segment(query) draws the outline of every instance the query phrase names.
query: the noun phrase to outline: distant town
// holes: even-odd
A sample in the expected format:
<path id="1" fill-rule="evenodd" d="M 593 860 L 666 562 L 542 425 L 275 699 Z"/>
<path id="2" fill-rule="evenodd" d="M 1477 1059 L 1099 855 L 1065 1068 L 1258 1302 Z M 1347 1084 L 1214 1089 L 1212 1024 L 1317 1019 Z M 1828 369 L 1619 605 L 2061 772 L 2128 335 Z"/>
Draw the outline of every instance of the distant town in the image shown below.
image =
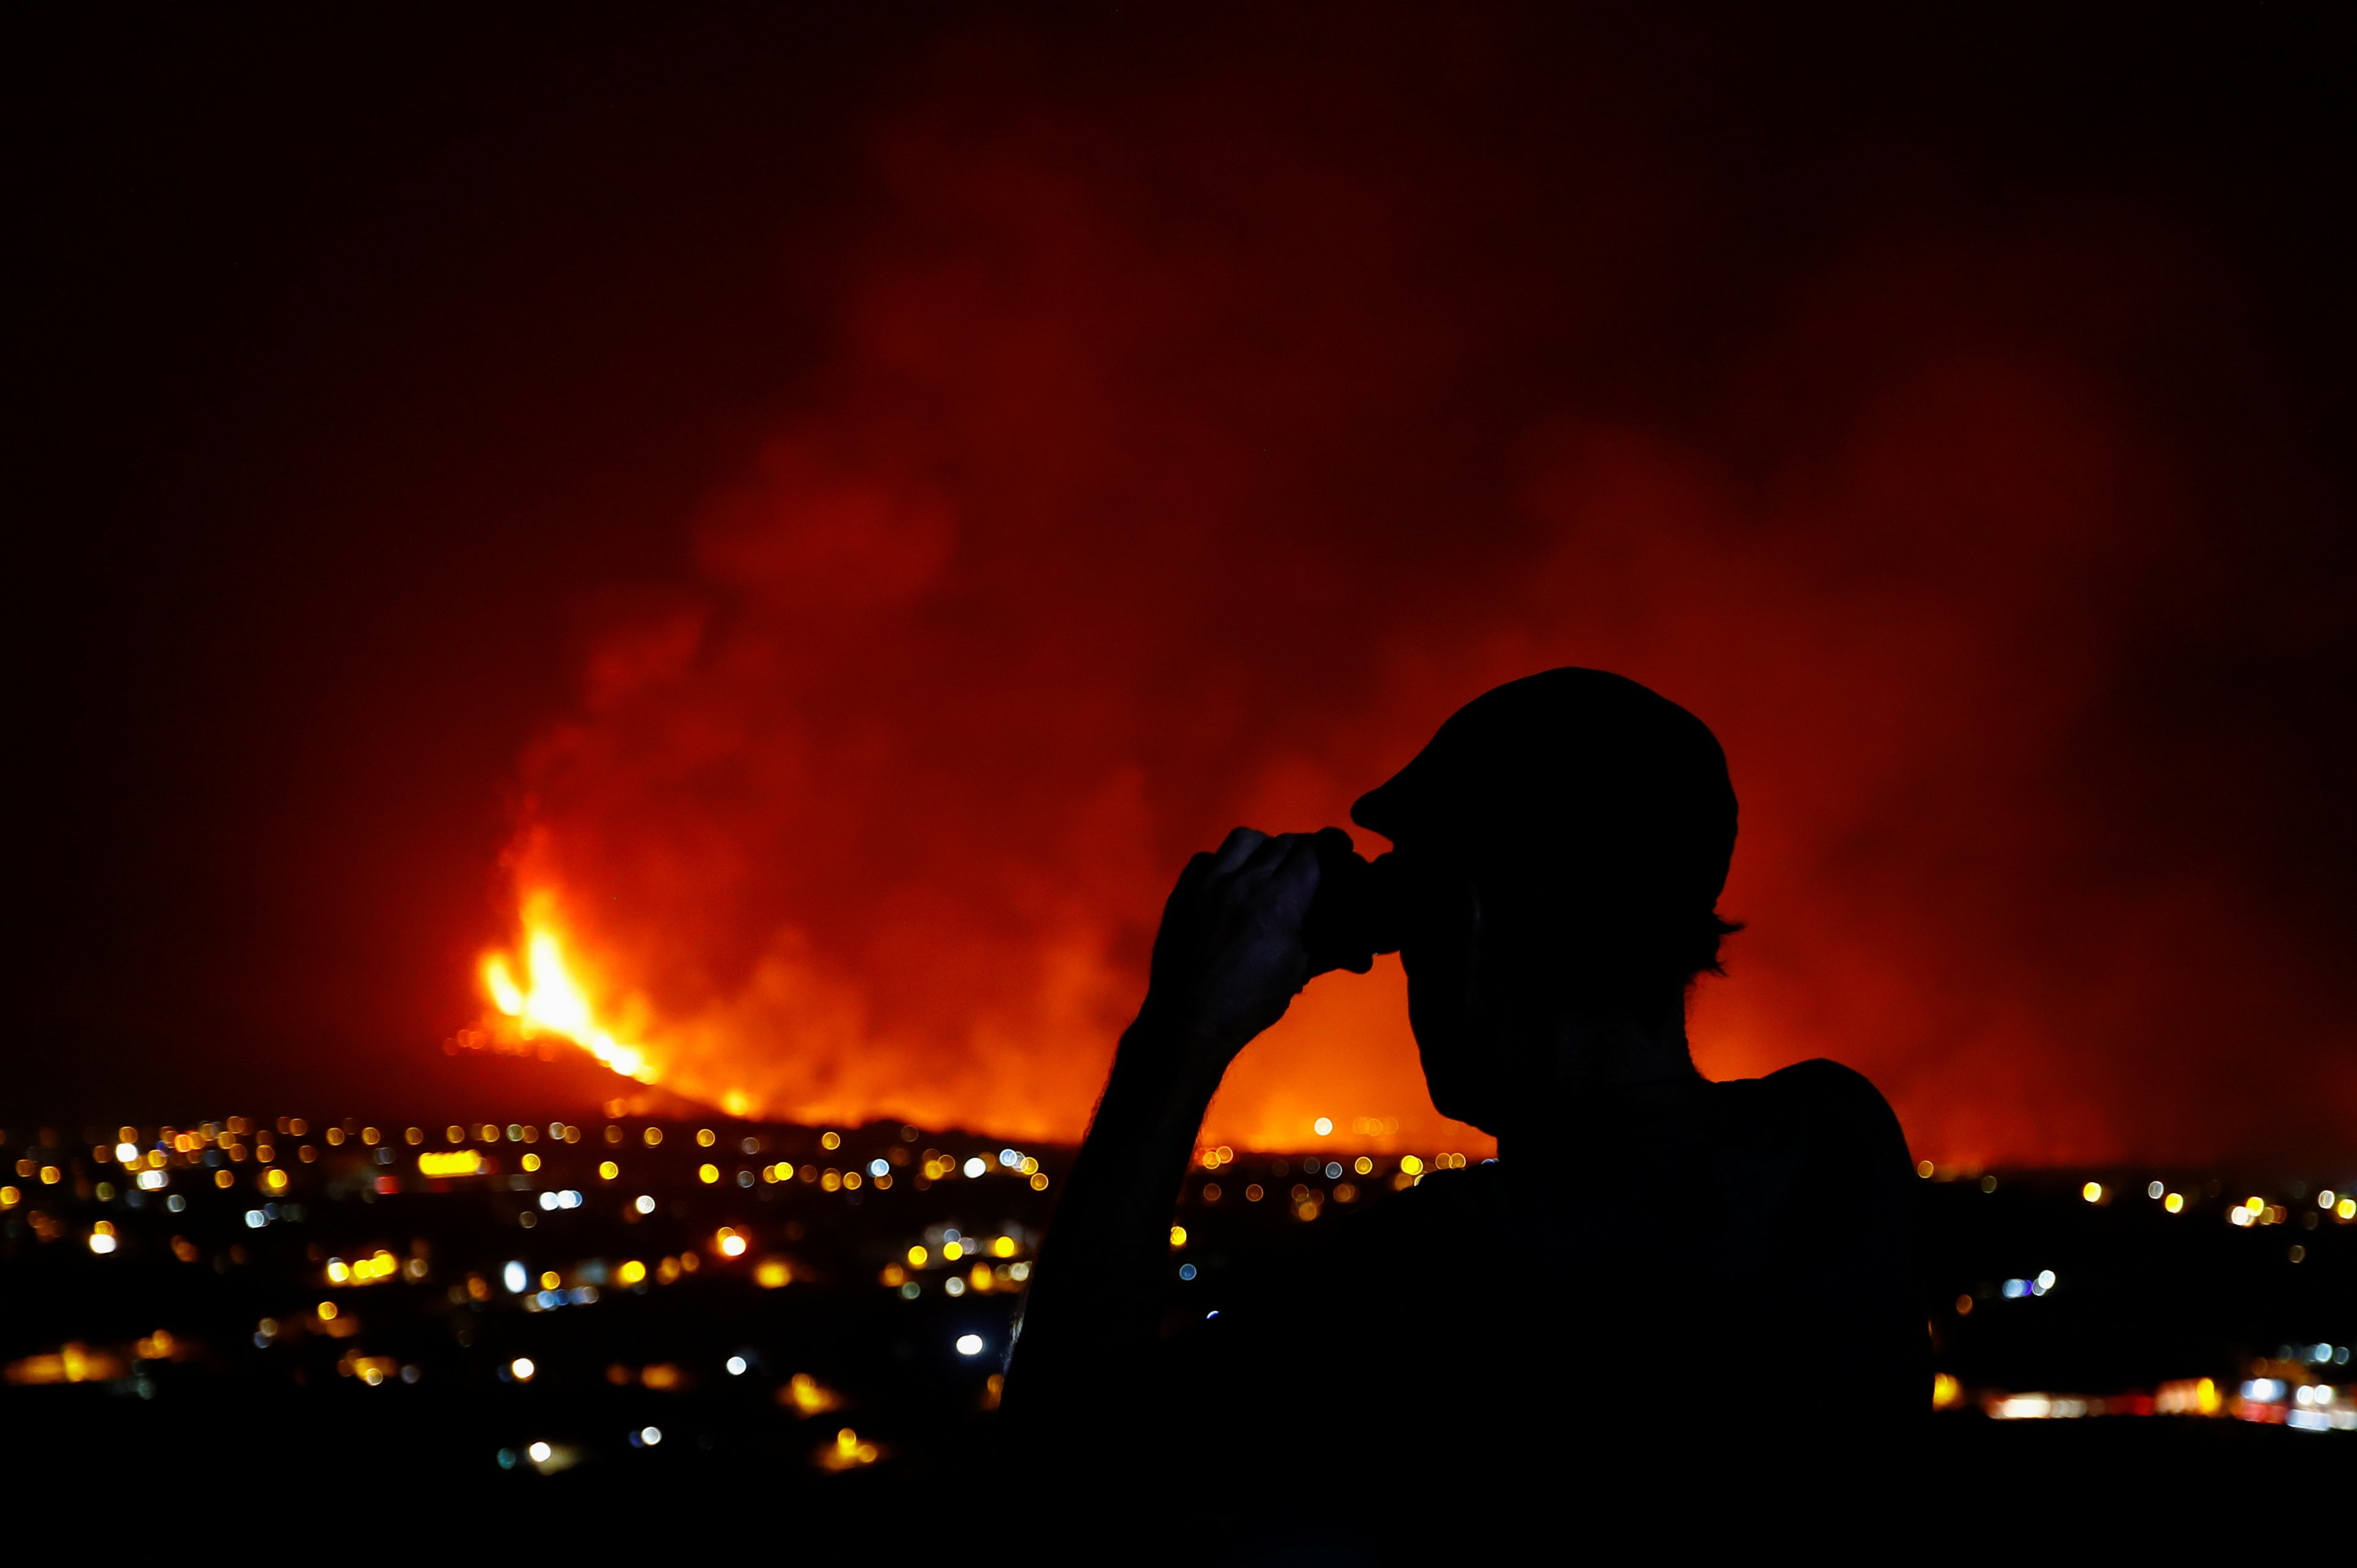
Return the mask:
<path id="1" fill-rule="evenodd" d="M 240 1411 L 245 1444 L 370 1442 L 374 1464 L 506 1487 L 559 1475 L 731 1463 L 792 1472 L 816 1497 L 850 1472 L 935 1472 L 965 1444 L 986 1441 L 1013 1321 L 1070 1152 L 893 1123 L 834 1129 L 721 1119 L 381 1125 L 355 1120 L 229 1116 L 185 1126 L 10 1130 L 0 1201 L 0 1423 L 22 1464 L 191 1412 Z M 2243 1422 L 2328 1434 L 2356 1433 L 2357 1175 L 2263 1190 L 2201 1174 L 1987 1172 L 1920 1166 L 1926 1313 L 1939 1369 L 1929 1397 L 1943 1421 L 2139 1417 Z M 1223 1277 L 1302 1225 L 1329 1224 L 1467 1159 L 1452 1150 L 1375 1156 L 1336 1129 L 1300 1151 L 1199 1150 L 1170 1235 L 1173 1304 L 1216 1303 Z"/>

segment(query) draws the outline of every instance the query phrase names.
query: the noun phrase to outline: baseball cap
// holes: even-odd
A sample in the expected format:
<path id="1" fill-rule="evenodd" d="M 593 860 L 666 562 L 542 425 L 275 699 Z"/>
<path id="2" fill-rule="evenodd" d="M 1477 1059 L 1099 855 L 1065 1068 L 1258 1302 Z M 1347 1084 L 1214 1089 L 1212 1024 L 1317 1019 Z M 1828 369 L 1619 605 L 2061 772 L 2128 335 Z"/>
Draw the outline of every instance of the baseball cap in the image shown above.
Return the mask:
<path id="1" fill-rule="evenodd" d="M 1726 884 L 1737 828 L 1737 803 L 1723 749 L 1706 724 L 1685 709 L 1625 676 L 1567 666 L 1509 682 L 1459 708 L 1397 774 L 1354 803 L 1351 821 L 1402 845 L 1440 843 L 1497 870 L 1604 897 L 1625 909 L 1677 917 L 1708 914 Z"/>

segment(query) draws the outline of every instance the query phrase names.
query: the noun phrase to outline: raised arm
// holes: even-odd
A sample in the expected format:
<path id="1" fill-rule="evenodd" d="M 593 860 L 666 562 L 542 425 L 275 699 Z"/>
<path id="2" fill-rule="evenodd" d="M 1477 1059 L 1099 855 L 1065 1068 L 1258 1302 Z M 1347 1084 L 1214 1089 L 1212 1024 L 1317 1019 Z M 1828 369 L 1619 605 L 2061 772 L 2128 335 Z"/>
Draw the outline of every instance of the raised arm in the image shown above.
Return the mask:
<path id="1" fill-rule="evenodd" d="M 1086 1139 L 1068 1176 L 1023 1309 L 1006 1388 L 1009 1411 L 1033 1418 L 1064 1414 L 1126 1388 L 1154 1342 L 1176 1197 L 1206 1109 L 1230 1062 L 1252 1038 L 1278 1020 L 1310 975 L 1301 925 L 1318 882 L 1318 865 L 1308 837 L 1237 829 L 1215 853 L 1193 856 L 1168 900 L 1154 950 L 1147 997 L 1135 1023 L 1125 1033 Z"/>

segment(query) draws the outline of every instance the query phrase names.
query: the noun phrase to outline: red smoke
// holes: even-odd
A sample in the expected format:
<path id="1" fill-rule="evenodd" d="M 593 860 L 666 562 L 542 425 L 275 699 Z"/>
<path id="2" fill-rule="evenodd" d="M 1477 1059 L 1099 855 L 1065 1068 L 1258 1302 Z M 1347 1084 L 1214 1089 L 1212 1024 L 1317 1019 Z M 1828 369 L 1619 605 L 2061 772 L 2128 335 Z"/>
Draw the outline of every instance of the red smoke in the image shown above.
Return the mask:
<path id="1" fill-rule="evenodd" d="M 1796 252 L 1758 211 L 1777 195 L 1652 153 L 1687 102 L 1635 111 L 1598 74 L 1565 82 L 1541 126 L 1399 111 L 1390 76 L 1159 62 L 1062 87 L 1053 60 L 958 51 L 877 120 L 866 203 L 779 285 L 829 325 L 827 362 L 691 524 L 693 570 L 610 617 L 587 653 L 578 706 L 524 757 L 517 890 L 550 892 L 611 1010 L 638 1010 L 667 1082 L 789 1115 L 959 1122 L 1024 1136 L 1076 1134 L 1136 998 L 1158 902 L 1184 857 L 1237 822 L 1296 830 L 1336 822 L 1459 703 L 1501 680 L 1566 662 L 1620 670 L 1694 709 L 1725 741 L 1743 811 L 1726 913 L 1749 923 L 1693 1015 L 1697 1059 L 1716 1077 L 1831 1055 L 1881 1084 L 1921 1154 L 1945 1160 L 2084 1161 L 2210 1153 L 2297 1126 L 2347 1126 L 2357 1077 L 2310 1065 L 2328 1028 L 2312 944 L 2221 858 L 2174 845 L 2147 795 L 2114 780 L 2153 757 L 2200 757 L 2143 682 L 2171 630 L 2216 621 L 2235 579 L 2212 504 L 2122 367 L 2217 306 L 2217 285 L 2157 215 L 2079 212 L 1978 228 L 1869 214 Z M 1396 1118 L 1401 1144 L 1463 1143 L 1425 1099 L 1390 963 L 1370 978 L 1327 977 L 1236 1068 L 1208 1134 L 1237 1144 L 1300 1142 L 1311 1116 Z M 1421 83 L 1431 102 L 1487 106 L 1497 55 L 1442 39 Z M 2190 786 L 2232 788 L 2228 758 Z"/>

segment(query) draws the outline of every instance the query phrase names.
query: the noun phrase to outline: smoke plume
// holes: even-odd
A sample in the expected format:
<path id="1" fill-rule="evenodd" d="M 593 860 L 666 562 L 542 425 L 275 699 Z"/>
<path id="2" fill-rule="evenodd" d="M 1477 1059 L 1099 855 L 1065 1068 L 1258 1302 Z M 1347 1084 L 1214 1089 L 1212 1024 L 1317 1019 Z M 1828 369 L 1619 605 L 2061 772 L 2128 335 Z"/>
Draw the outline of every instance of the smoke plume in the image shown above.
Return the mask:
<path id="1" fill-rule="evenodd" d="M 1749 923 L 1692 1015 L 1697 1060 L 1718 1077 L 1829 1055 L 1876 1079 L 1924 1156 L 1967 1161 L 2186 1157 L 2346 1127 L 2357 1102 L 2329 894 L 2297 869 L 2318 800 L 2235 693 L 2264 689 L 2297 715 L 2345 559 L 2320 545 L 2295 579 L 2315 515 L 2265 409 L 2202 387 L 2256 384 L 2232 283 L 2167 205 L 2046 203 L 1978 219 L 1915 200 L 1938 158 L 1900 140 L 1789 203 L 1805 145 L 1742 148 L 1727 103 L 1582 56 L 1544 79 L 1515 69 L 1513 40 L 1433 27 L 1433 35 L 1327 59 L 1303 38 L 1064 68 L 1050 51 L 969 38 L 899 84 L 866 134 L 859 200 L 780 271 L 780 299 L 818 323 L 827 351 L 686 525 L 683 571 L 604 613 L 583 663 L 578 701 L 522 758 L 513 892 L 551 897 L 568 937 L 677 1088 L 784 1115 L 959 1122 L 1023 1136 L 1077 1134 L 1131 1010 L 1161 898 L 1186 855 L 1241 822 L 1276 831 L 1335 823 L 1460 703 L 1498 682 L 1562 663 L 1619 670 L 1693 709 L 1725 742 L 1743 810 L 1726 913 Z M 1392 1142 L 1468 1145 L 1425 1098 L 1391 962 L 1368 978 L 1326 977 L 1237 1065 L 1207 1135 L 1241 1144 L 1301 1141 L 1313 1116 L 1397 1126 Z"/>

